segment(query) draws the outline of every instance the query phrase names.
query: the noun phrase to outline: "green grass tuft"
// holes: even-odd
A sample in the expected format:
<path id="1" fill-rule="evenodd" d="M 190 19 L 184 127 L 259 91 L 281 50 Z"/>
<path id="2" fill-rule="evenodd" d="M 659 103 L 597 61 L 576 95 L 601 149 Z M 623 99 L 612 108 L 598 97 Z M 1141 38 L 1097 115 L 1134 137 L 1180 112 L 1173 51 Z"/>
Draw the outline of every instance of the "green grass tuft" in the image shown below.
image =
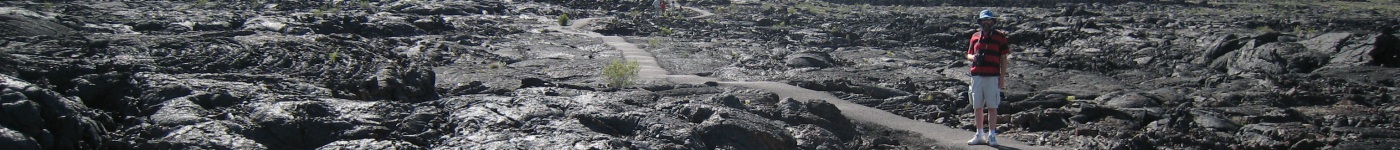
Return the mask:
<path id="1" fill-rule="evenodd" d="M 338 50 L 329 54 L 329 59 L 330 63 L 334 63 L 337 62 L 339 56 L 339 52 Z"/>
<path id="2" fill-rule="evenodd" d="M 648 46 L 649 46 L 654 49 L 657 48 L 661 47 L 660 46 L 661 41 L 657 38 L 652 38 L 648 39 Z"/>
<path id="3" fill-rule="evenodd" d="M 635 84 L 635 79 L 638 78 L 639 67 L 639 63 L 635 61 L 626 61 L 619 59 L 620 60 L 615 60 L 605 67 L 603 71 L 604 75 L 609 86 L 616 87 L 626 87 L 631 86 Z"/>
<path id="4" fill-rule="evenodd" d="M 1263 26 L 1255 28 L 1255 31 L 1261 33 L 1266 33 L 1275 32 L 1275 30 L 1268 26 Z"/>
<path id="5" fill-rule="evenodd" d="M 663 35 L 671 35 L 673 33 L 672 29 L 667 27 L 661 26 L 658 27 L 658 28 Z"/>
<path id="6" fill-rule="evenodd" d="M 491 69 L 498 69 L 503 68 L 507 65 L 505 63 L 501 62 L 495 62 L 488 64 L 488 66 L 487 67 Z"/>
<path id="7" fill-rule="evenodd" d="M 47 3 L 43 3 L 43 9 L 49 11 L 57 11 L 56 8 L 56 7 L 53 3 L 45 2 Z"/>
<path id="8" fill-rule="evenodd" d="M 558 22 L 560 26 L 568 26 L 570 21 L 570 19 L 569 15 L 565 14 L 561 14 L 558 18 Z"/>

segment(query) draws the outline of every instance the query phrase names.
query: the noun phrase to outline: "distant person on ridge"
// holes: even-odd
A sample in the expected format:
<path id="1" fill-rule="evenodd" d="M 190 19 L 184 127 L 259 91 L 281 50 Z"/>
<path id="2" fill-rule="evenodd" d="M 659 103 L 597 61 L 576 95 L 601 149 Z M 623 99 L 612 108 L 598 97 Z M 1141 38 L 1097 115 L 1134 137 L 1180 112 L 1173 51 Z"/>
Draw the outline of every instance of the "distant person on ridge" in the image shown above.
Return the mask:
<path id="1" fill-rule="evenodd" d="M 985 144 L 993 146 L 997 146 L 995 129 L 997 125 L 997 109 L 1001 100 L 1001 90 L 1004 86 L 1005 82 L 1006 67 L 1010 67 L 1007 58 L 1011 52 L 1008 46 L 1008 41 L 1005 34 L 994 29 L 998 20 L 991 10 L 982 10 L 979 14 L 976 21 L 980 28 L 971 38 L 966 58 L 973 63 L 970 68 L 971 82 L 969 96 L 974 114 L 974 125 L 976 129 L 976 133 L 972 139 L 968 141 L 968 145 L 976 145 Z"/>
<path id="2" fill-rule="evenodd" d="M 655 0 L 653 4 L 657 7 L 658 7 L 661 12 L 664 12 L 666 9 L 666 4 L 669 3 L 664 1 L 664 0 Z"/>

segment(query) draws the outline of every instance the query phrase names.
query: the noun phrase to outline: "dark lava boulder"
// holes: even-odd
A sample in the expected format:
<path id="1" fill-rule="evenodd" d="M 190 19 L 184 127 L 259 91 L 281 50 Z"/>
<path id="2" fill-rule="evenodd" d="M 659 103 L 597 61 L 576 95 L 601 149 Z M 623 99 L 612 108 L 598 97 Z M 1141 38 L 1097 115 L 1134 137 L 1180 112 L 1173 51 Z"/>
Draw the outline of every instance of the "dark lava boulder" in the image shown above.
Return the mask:
<path id="1" fill-rule="evenodd" d="M 1327 53 L 1336 53 L 1341 51 L 1344 46 L 1348 45 L 1351 40 L 1356 37 L 1350 33 L 1327 33 L 1302 41 L 1297 42 L 1303 44 L 1310 50 L 1317 51 Z"/>
<path id="2" fill-rule="evenodd" d="M 501 13 L 508 7 L 497 1 L 468 1 L 464 2 L 458 1 L 422 1 L 418 2 L 412 1 L 396 1 L 386 7 L 401 13 L 424 15 L 465 15 L 491 13 Z"/>
<path id="3" fill-rule="evenodd" d="M 54 18 L 39 13 L 15 7 L 0 7 L 0 37 L 32 36 L 47 35 L 63 35 L 76 33 L 74 30 L 61 24 L 55 22 Z"/>
<path id="4" fill-rule="evenodd" d="M 436 88 L 434 86 L 435 75 L 430 69 L 413 67 L 405 69 L 398 69 L 391 67 L 382 68 L 373 75 L 356 85 L 368 94 L 361 96 L 374 97 L 411 102 L 421 102 L 437 98 Z"/>
<path id="5" fill-rule="evenodd" d="M 222 121 L 217 121 L 205 122 L 197 124 L 177 127 L 168 133 L 150 141 L 159 141 L 158 144 L 132 146 L 136 149 L 194 149 L 198 148 L 213 149 L 268 149 L 268 147 L 255 140 L 251 139 L 243 134 L 249 131 L 254 127 L 235 122 Z"/>
<path id="6" fill-rule="evenodd" d="M 1206 51 L 1200 56 L 1199 60 L 1204 61 L 1200 63 L 1202 64 L 1209 63 L 1222 56 L 1228 53 L 1239 49 L 1243 46 L 1239 39 L 1236 35 L 1230 34 L 1225 35 L 1213 37 L 1211 38 L 1210 45 L 1206 46 Z"/>
<path id="7" fill-rule="evenodd" d="M 356 140 L 345 140 L 333 142 L 316 149 L 319 150 L 352 150 L 375 149 L 386 150 L 391 149 L 400 150 L 404 150 L 425 149 L 407 142 L 391 140 L 362 139 L 361 139 Z"/>
<path id="8" fill-rule="evenodd" d="M 6 145 L 8 149 L 22 149 L 26 150 L 37 149 L 41 149 L 40 144 L 31 137 L 25 135 L 17 131 L 12 130 L 6 127 L 0 126 L 0 144 Z"/>
<path id="9" fill-rule="evenodd" d="M 1231 131 L 1235 130 L 1239 128 L 1238 124 L 1232 121 L 1225 118 L 1225 116 L 1215 112 L 1204 110 L 1192 110 L 1190 115 L 1194 116 L 1193 123 L 1199 127 L 1208 128 L 1225 131 Z"/>
<path id="10" fill-rule="evenodd" d="M 292 18 L 279 16 L 258 16 L 249 19 L 242 24 L 243 30 L 262 31 L 267 31 L 291 34 L 304 34 L 313 31 L 309 28 L 298 26 L 297 24 Z"/>
<path id="11" fill-rule="evenodd" d="M 1368 149 L 1391 148 L 1400 147 L 1400 139 L 1392 138 L 1382 138 L 1380 139 L 1364 139 L 1352 140 L 1344 141 L 1339 143 L 1334 146 L 1323 148 L 1326 149 L 1349 149 L 1347 150 L 1356 149 L 1354 150 Z"/>
<path id="12" fill-rule="evenodd" d="M 721 112 L 716 114 L 708 120 L 698 125 L 696 133 L 707 146 L 710 149 L 795 149 L 796 141 L 794 137 L 785 130 L 780 122 L 774 122 L 753 114 L 743 113 L 729 113 Z"/>
<path id="13" fill-rule="evenodd" d="M 1228 53 L 1221 58 L 1212 63 L 1211 67 L 1220 70 L 1224 70 L 1230 74 L 1253 73 L 1271 74 L 1292 73 L 1305 73 L 1310 72 L 1325 65 L 1328 61 L 1326 61 L 1329 54 L 1320 52 L 1307 50 L 1306 46 L 1302 44 L 1286 42 L 1272 42 L 1253 48 L 1248 48 Z"/>
<path id="14" fill-rule="evenodd" d="M 784 61 L 787 66 L 795 68 L 811 67 L 824 68 L 836 66 L 838 64 L 829 54 L 822 52 L 804 52 L 800 53 L 797 53 L 786 56 Z"/>
<path id="15" fill-rule="evenodd" d="M 1051 108 L 1047 109 L 1039 108 L 1035 108 L 1035 109 L 1024 111 L 1010 115 L 1007 124 L 1023 128 L 1028 131 L 1050 131 L 1059 130 L 1063 128 L 1069 127 L 1070 123 L 1066 120 L 1074 115 L 1070 111 L 1060 108 Z"/>
<path id="16" fill-rule="evenodd" d="M 1395 43 L 1400 43 L 1400 39 L 1391 34 L 1367 34 L 1337 33 L 1329 33 L 1315 37 L 1311 39 L 1298 42 L 1304 44 L 1310 50 L 1330 54 L 1331 57 L 1326 66 L 1329 67 L 1344 67 L 1362 65 L 1376 65 L 1388 67 L 1395 67 L 1400 66 L 1400 46 Z"/>
<path id="17" fill-rule="evenodd" d="M 1096 101 L 1102 102 L 1103 105 L 1113 108 L 1135 108 L 1152 107 L 1156 107 L 1160 106 L 1158 101 L 1150 97 L 1146 96 L 1141 93 L 1133 92 L 1126 93 L 1120 92 L 1103 95 L 1097 98 L 1096 97 Z"/>
<path id="18" fill-rule="evenodd" d="M 43 87 L 6 75 L 0 75 L 0 99 L 0 121 L 4 128 L 0 133 L 18 146 L 31 145 L 25 143 L 36 143 L 45 149 L 93 149 L 103 147 L 105 130 L 104 123 L 90 118 L 100 116 L 79 101 L 67 97 Z M 13 134 L 19 132 L 20 135 Z"/>
<path id="19" fill-rule="evenodd" d="M 1242 144 L 1251 149 L 1286 149 L 1292 147 L 1295 149 L 1300 148 L 1320 148 L 1321 145 L 1305 143 L 1305 140 L 1313 139 L 1314 140 L 1320 140 L 1324 139 L 1318 135 L 1311 135 L 1311 133 L 1321 133 L 1325 131 L 1319 126 L 1311 125 L 1307 125 L 1297 122 L 1289 123 L 1262 123 L 1246 125 L 1240 128 L 1241 131 L 1235 135 L 1241 139 Z"/>
<path id="20" fill-rule="evenodd" d="M 189 101 L 187 97 L 181 97 L 163 102 L 158 110 L 154 114 L 150 116 L 152 122 L 157 125 L 165 126 L 169 126 L 192 125 L 197 123 L 211 121 L 209 118 L 204 118 L 204 116 L 211 113 L 200 106 L 193 103 L 194 102 Z"/>

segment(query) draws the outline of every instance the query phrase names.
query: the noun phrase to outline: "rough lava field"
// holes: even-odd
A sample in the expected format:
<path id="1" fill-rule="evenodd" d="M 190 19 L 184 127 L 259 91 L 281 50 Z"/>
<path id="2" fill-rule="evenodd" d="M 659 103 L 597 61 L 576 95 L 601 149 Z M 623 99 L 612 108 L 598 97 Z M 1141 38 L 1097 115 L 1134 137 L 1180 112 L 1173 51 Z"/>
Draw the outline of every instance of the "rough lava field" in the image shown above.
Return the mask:
<path id="1" fill-rule="evenodd" d="M 810 0 L 804 1 L 684 0 L 664 12 L 653 7 L 651 1 L 613 0 L 361 0 L 315 1 L 265 0 L 115 1 L 81 0 L 73 1 L 0 1 L 0 144 L 6 149 L 1392 149 L 1400 146 L 1400 22 L 1399 0 Z M 1014 51 L 997 127 L 1003 147 L 959 145 L 972 134 L 971 110 L 966 99 L 969 63 L 963 59 L 976 11 L 996 10 Z M 608 68 L 616 61 L 640 61 L 641 74 L 628 85 L 611 85 Z"/>

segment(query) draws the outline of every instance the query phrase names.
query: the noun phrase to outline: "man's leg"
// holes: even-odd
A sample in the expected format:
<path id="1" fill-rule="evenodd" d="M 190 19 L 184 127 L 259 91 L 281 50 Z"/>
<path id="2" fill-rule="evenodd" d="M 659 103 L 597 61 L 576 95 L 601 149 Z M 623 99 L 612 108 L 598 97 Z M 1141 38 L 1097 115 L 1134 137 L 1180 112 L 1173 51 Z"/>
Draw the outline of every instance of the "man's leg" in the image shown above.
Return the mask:
<path id="1" fill-rule="evenodd" d="M 985 118 L 984 113 L 985 101 L 988 95 L 985 92 L 985 86 L 986 81 L 982 80 L 982 78 L 978 76 L 973 76 L 972 85 L 970 85 L 970 89 L 969 94 L 970 104 L 973 110 L 974 119 L 973 122 L 976 131 L 981 134 L 984 128 L 983 122 Z"/>
<path id="2" fill-rule="evenodd" d="M 986 113 L 984 117 L 986 119 L 988 131 L 993 131 L 996 129 L 997 125 L 997 110 L 994 108 L 989 108 L 985 110 Z"/>
<path id="3" fill-rule="evenodd" d="M 970 106 L 973 110 L 974 119 L 973 122 L 976 133 L 971 140 L 967 141 L 969 145 L 985 144 L 984 133 L 984 112 L 986 96 L 985 86 L 987 81 L 978 76 L 972 76 L 972 83 L 969 88 L 968 96 L 970 101 Z"/>
<path id="4" fill-rule="evenodd" d="M 995 146 L 998 145 L 995 137 L 997 133 L 996 132 L 998 118 L 997 114 L 997 110 L 1001 101 L 1001 89 L 995 86 L 993 86 L 987 90 L 985 90 L 987 93 L 986 99 L 987 113 L 985 117 L 987 122 L 988 129 L 986 141 L 989 145 Z"/>
<path id="5" fill-rule="evenodd" d="M 978 108 L 974 108 L 974 125 L 976 130 L 980 133 L 984 128 L 984 120 L 986 116 L 984 114 L 984 109 Z"/>
<path id="6" fill-rule="evenodd" d="M 997 126 L 998 116 L 997 109 L 1003 97 L 1001 97 L 1001 89 L 995 86 L 991 86 L 987 89 L 983 91 L 987 94 L 983 97 L 986 99 L 984 102 L 986 106 L 986 113 L 984 117 L 988 123 L 988 131 L 994 131 Z"/>
<path id="7" fill-rule="evenodd" d="M 986 108 L 985 113 L 983 118 L 986 119 L 988 131 L 990 133 L 996 129 L 997 125 L 998 118 L 997 114 L 997 109 L 1001 98 L 999 89 L 992 88 L 996 90 L 987 90 L 993 92 L 986 92 L 989 93 L 985 97 Z"/>

